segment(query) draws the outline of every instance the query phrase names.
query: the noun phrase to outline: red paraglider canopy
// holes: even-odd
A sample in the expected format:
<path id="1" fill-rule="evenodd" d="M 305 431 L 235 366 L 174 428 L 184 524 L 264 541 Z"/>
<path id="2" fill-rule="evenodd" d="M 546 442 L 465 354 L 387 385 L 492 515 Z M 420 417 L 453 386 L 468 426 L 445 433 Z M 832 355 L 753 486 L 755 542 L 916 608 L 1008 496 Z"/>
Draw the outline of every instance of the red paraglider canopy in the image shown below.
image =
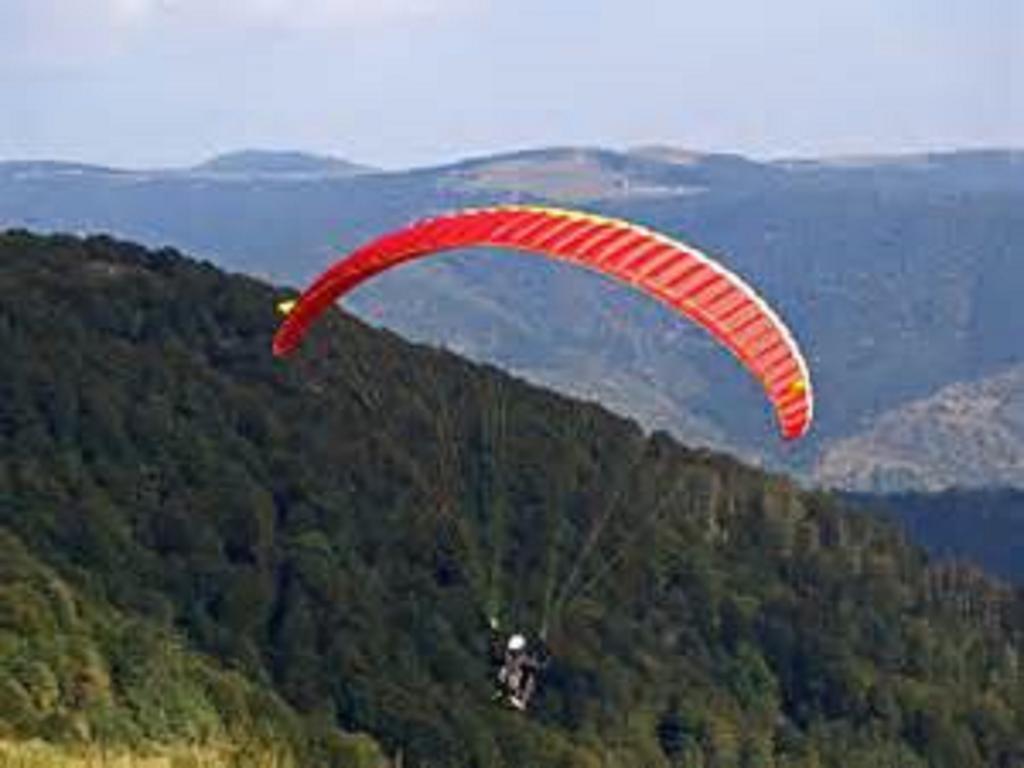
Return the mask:
<path id="1" fill-rule="evenodd" d="M 807 365 L 789 330 L 771 308 L 744 281 L 696 249 L 645 228 L 623 221 L 580 212 L 542 207 L 506 206 L 466 210 L 424 219 L 365 244 L 329 268 L 294 302 L 287 302 L 287 315 L 273 342 L 275 355 L 289 354 L 318 315 L 363 281 L 405 262 L 449 250 L 471 247 L 511 248 L 535 253 L 591 269 L 638 288 L 701 325 L 726 346 L 762 384 L 774 409 L 781 433 L 787 440 L 802 437 L 813 420 L 813 396 Z"/>

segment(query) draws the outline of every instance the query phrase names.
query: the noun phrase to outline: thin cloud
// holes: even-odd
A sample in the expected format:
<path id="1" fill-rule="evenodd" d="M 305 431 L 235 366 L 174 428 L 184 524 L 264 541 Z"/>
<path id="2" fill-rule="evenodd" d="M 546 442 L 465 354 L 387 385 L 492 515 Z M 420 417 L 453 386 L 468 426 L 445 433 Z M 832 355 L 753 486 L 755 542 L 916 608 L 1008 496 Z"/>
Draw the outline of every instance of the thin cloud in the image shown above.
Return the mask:
<path id="1" fill-rule="evenodd" d="M 470 3 L 466 0 L 325 0 L 105 0 L 106 10 L 110 20 L 117 24 L 141 24 L 150 25 L 167 23 L 204 24 L 227 26 L 309 29 L 337 29 L 358 25 L 373 24 L 411 18 L 431 18 L 462 11 Z"/>
<path id="2" fill-rule="evenodd" d="M 335 33 L 410 21 L 426 21 L 460 15 L 491 0 L 90 0 L 0 0 L 0 51 L 39 52 L 40 48 L 62 46 L 94 48 L 94 43 L 115 43 L 117 38 L 132 34 L 189 32 L 224 33 L 255 31 L 286 31 Z"/>
<path id="3" fill-rule="evenodd" d="M 81 78 L 98 67 L 107 67 L 109 72 L 125 60 L 137 62 L 141 70 L 163 49 L 189 47 L 199 58 L 210 55 L 209 50 L 242 51 L 261 42 L 278 39 L 337 40 L 345 35 L 364 37 L 367 33 L 384 31 L 393 26 L 444 24 L 485 7 L 491 0 L 92 0 L 0 0 L 0 81 L 55 76 Z"/>

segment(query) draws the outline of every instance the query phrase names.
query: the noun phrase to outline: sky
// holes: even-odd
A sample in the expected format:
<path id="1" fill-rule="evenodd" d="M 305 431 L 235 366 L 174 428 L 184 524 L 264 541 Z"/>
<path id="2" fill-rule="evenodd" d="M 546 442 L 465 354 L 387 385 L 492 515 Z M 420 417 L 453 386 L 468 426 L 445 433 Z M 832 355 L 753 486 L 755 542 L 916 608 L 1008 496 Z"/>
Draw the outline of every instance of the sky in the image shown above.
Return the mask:
<path id="1" fill-rule="evenodd" d="M 222 152 L 246 148 L 304 150 L 394 169 L 530 147 L 576 145 L 620 148 L 660 143 L 699 151 L 725 151 L 766 158 L 882 154 L 977 147 L 1024 147 L 1024 0 L 588 0 L 39 0 L 0 0 L 0 159 L 63 159 L 139 168 L 190 165 Z"/>

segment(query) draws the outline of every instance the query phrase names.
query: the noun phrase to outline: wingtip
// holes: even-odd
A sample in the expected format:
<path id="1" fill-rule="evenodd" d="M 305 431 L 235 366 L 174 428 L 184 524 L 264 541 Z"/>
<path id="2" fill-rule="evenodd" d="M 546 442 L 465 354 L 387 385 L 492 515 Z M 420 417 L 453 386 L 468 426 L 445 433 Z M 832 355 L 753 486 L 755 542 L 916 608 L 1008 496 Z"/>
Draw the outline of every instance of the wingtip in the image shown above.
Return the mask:
<path id="1" fill-rule="evenodd" d="M 274 338 L 272 344 L 272 352 L 275 357 L 282 358 L 288 355 L 294 349 L 295 343 L 279 332 Z"/>

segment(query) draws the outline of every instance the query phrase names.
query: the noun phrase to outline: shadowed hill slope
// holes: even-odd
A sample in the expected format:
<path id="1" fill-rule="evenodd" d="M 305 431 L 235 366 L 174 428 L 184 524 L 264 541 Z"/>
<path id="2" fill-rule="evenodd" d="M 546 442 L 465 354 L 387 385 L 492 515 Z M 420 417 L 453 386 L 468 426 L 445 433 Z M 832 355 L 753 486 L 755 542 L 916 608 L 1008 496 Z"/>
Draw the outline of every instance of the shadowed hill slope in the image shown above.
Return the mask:
<path id="1" fill-rule="evenodd" d="M 973 562 L 990 572 L 1018 585 L 1024 584 L 1024 492 L 1008 489 L 983 490 L 956 488 L 935 494 L 913 493 L 882 495 L 851 495 L 860 505 L 872 508 L 902 524 L 912 538 L 940 557 Z"/>
<path id="2" fill-rule="evenodd" d="M 596 766 L 1020 765 L 1024 751 L 1024 704 L 1018 660 L 1022 646 L 1020 596 L 965 568 L 933 567 L 892 528 L 720 455 L 686 449 L 593 406 L 571 401 L 436 350 L 416 347 L 334 312 L 292 361 L 274 361 L 269 354 L 277 290 L 178 256 L 111 241 L 8 233 L 0 245 L 0 519 L 34 554 L 93 598 L 183 633 L 199 648 L 271 687 L 307 719 L 369 732 L 413 766 Z M 525 718 L 492 704 L 485 620 L 490 613 L 509 627 L 549 630 L 555 657 L 534 711 Z"/>

